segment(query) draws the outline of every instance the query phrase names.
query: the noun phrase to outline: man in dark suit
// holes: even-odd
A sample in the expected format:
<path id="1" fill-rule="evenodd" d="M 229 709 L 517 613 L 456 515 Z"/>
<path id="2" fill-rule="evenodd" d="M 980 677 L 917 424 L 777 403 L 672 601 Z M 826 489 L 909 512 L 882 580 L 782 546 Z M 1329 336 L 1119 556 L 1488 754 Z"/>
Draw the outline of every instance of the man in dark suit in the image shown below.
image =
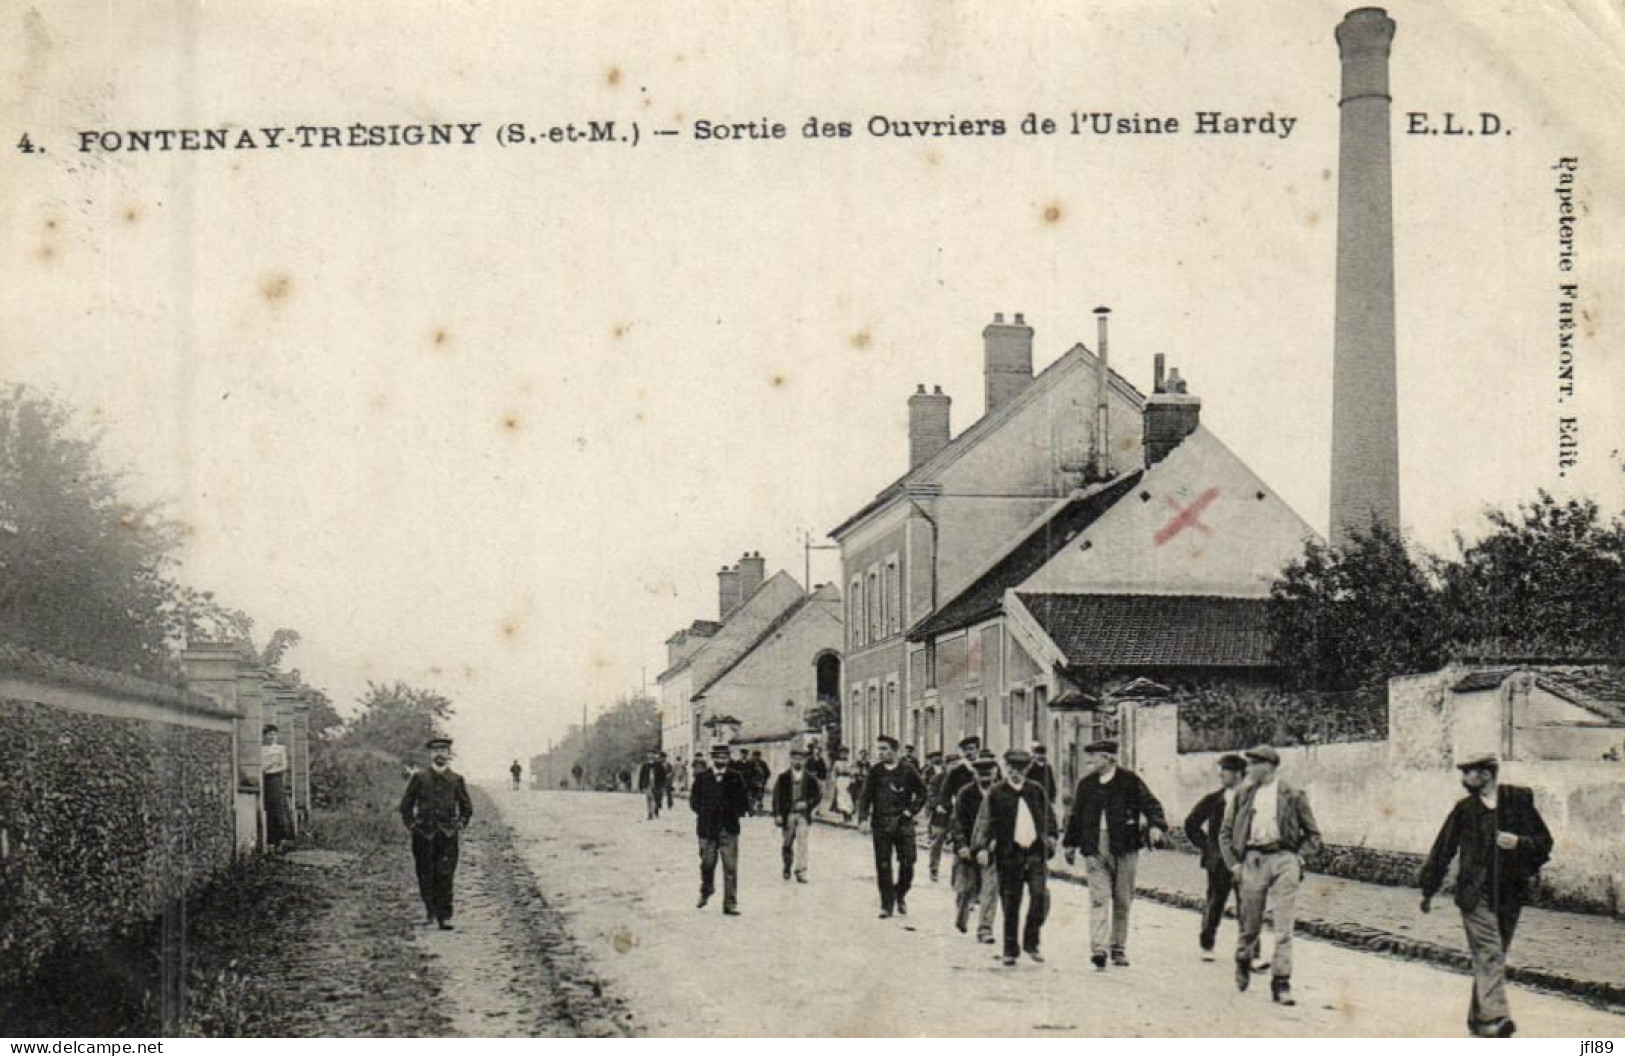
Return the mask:
<path id="1" fill-rule="evenodd" d="M 1428 913 L 1452 861 L 1459 856 L 1455 900 L 1461 912 L 1475 979 L 1467 1018 L 1470 1032 L 1480 1037 L 1510 1037 L 1516 1032 L 1505 993 L 1505 954 L 1509 949 L 1530 882 L 1549 858 L 1554 843 L 1528 788 L 1499 783 L 1499 762 L 1494 755 L 1477 755 L 1458 764 L 1466 794 L 1451 810 L 1421 871 L 1422 911 Z"/>
<path id="2" fill-rule="evenodd" d="M 1039 783 L 1026 779 L 1032 755 L 1022 748 L 1010 748 L 1005 755 L 1005 780 L 989 790 L 978 812 L 972 838 L 979 865 L 996 867 L 1004 922 L 1003 965 L 1015 966 L 1018 955 L 1018 924 L 1024 892 L 1028 897 L 1027 917 L 1020 930 L 1020 949 L 1036 962 L 1043 963 L 1040 947 L 1041 929 L 1048 912 L 1047 861 L 1054 853 L 1059 829 L 1047 795 Z"/>
<path id="3" fill-rule="evenodd" d="M 983 749 L 972 762 L 975 778 L 962 787 L 954 798 L 950 818 L 951 845 L 955 857 L 952 880 L 956 896 L 956 927 L 962 933 L 967 931 L 971 910 L 979 907 L 978 942 L 993 943 L 992 924 L 998 901 L 997 868 L 981 865 L 975 856 L 973 844 L 974 828 L 983 801 L 1000 777 L 997 759 L 992 751 Z"/>
<path id="4" fill-rule="evenodd" d="M 437 922 L 441 930 L 452 930 L 454 878 L 459 856 L 459 835 L 471 821 L 473 810 L 464 778 L 449 768 L 452 740 L 438 736 L 425 743 L 431 757 L 431 767 L 416 771 L 409 780 L 399 808 L 401 818 L 411 834 L 412 848 L 420 894 L 426 908 L 427 922 Z"/>
<path id="5" fill-rule="evenodd" d="M 859 797 L 857 810 L 861 825 L 871 825 L 882 919 L 907 913 L 906 896 L 911 887 L 917 851 L 915 817 L 925 803 L 926 791 L 918 769 L 897 759 L 898 740 L 888 735 L 880 735 L 877 744 L 878 762 L 868 774 Z M 894 855 L 898 866 L 894 884 L 892 859 Z"/>
<path id="6" fill-rule="evenodd" d="M 773 793 L 772 810 L 776 826 L 782 830 L 783 879 L 789 880 L 793 874 L 798 883 L 807 883 L 808 847 L 813 815 L 820 803 L 821 787 L 807 766 L 808 752 L 797 745 L 790 750 L 790 768 L 778 776 Z"/>
<path id="7" fill-rule="evenodd" d="M 1226 865 L 1231 869 L 1238 891 L 1239 929 L 1235 971 L 1237 988 L 1246 991 L 1263 924 L 1266 901 L 1272 913 L 1275 947 L 1271 960 L 1271 991 L 1274 1002 L 1288 1006 L 1296 1004 L 1291 992 L 1292 948 L 1296 892 L 1304 874 L 1303 858 L 1319 852 L 1322 838 L 1305 793 L 1276 777 L 1280 756 L 1271 746 L 1258 746 L 1243 753 L 1247 763 L 1247 779 L 1228 810 L 1221 827 L 1220 846 Z"/>
<path id="8" fill-rule="evenodd" d="M 1220 787 L 1201 798 L 1184 821 L 1184 833 L 1200 854 L 1200 862 L 1207 875 L 1206 894 L 1199 936 L 1200 947 L 1206 960 L 1212 961 L 1217 930 L 1233 886 L 1232 872 L 1224 861 L 1220 845 L 1220 834 L 1225 813 L 1233 800 L 1245 770 L 1245 760 L 1237 754 L 1227 754 L 1218 759 L 1217 770 Z"/>
<path id="9" fill-rule="evenodd" d="M 1090 743 L 1085 749 L 1091 771 L 1079 781 L 1073 797 L 1064 840 L 1069 864 L 1077 853 L 1084 855 L 1090 899 L 1091 961 L 1097 970 L 1105 970 L 1109 953 L 1113 966 L 1128 967 L 1126 948 L 1139 851 L 1142 845 L 1160 846 L 1167 828 L 1162 805 L 1136 773 L 1117 766 L 1117 743 L 1108 739 Z"/>
<path id="10" fill-rule="evenodd" d="M 665 784 L 667 779 L 665 766 L 661 763 L 659 750 L 651 750 L 646 753 L 646 758 L 639 768 L 637 780 L 638 790 L 644 793 L 646 798 L 646 821 L 658 818 L 666 795 Z"/>
<path id="11" fill-rule="evenodd" d="M 1027 780 L 1039 783 L 1044 789 L 1047 796 L 1052 804 L 1058 801 L 1058 785 L 1054 770 L 1049 764 L 1046 745 L 1040 741 L 1033 741 L 1031 749 L 1032 762 L 1028 768 Z"/>
<path id="12" fill-rule="evenodd" d="M 750 793 L 740 768 L 730 765 L 730 752 L 727 743 L 718 743 L 711 748 L 712 766 L 702 771 L 697 770 L 690 792 L 691 807 L 695 814 L 701 864 L 701 884 L 698 908 L 704 908 L 714 892 L 715 868 L 720 857 L 724 872 L 724 915 L 739 915 L 737 900 L 738 848 L 741 817 L 750 810 Z"/>

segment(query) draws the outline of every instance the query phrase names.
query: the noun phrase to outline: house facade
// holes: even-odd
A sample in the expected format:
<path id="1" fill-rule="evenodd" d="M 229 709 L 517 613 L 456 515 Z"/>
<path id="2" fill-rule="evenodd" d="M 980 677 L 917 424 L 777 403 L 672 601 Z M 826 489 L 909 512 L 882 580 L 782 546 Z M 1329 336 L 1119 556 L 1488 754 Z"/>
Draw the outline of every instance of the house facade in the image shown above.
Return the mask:
<path id="1" fill-rule="evenodd" d="M 711 717 L 732 718 L 739 723 L 733 743 L 747 749 L 762 751 L 775 772 L 788 765 L 789 747 L 813 728 L 808 716 L 822 703 L 839 701 L 843 604 L 841 592 L 834 584 L 825 584 L 791 605 L 732 663 L 696 688 L 690 699 L 702 722 Z"/>
<path id="2" fill-rule="evenodd" d="M 1079 747 L 1117 721 L 1116 702 L 1172 684 L 1225 685 L 1227 692 L 1252 693 L 1277 681 L 1269 660 L 1265 607 L 1271 581 L 1283 566 L 1298 556 L 1314 531 L 1199 421 L 1200 400 L 1166 387 L 1160 371 L 1142 421 L 1145 465 L 1075 491 L 1054 503 L 997 552 L 930 616 L 914 625 L 906 637 L 923 657 L 919 696 L 925 712 L 939 717 L 945 742 L 975 732 L 993 749 L 1045 742 L 1064 781 L 1077 775 Z"/>
<path id="3" fill-rule="evenodd" d="M 929 705 L 923 690 L 931 678 L 923 645 L 909 644 L 905 631 L 932 613 L 1001 548 L 1059 499 L 1091 479 L 1111 473 L 1111 464 L 1138 465 L 1141 461 L 1140 410 L 1144 397 L 1082 345 L 1076 345 L 1035 377 L 1032 367 L 1033 331 L 1019 314 L 1008 324 L 1000 314 L 984 329 L 985 414 L 957 437 L 951 437 L 949 396 L 921 387 L 909 400 L 909 470 L 829 533 L 841 547 L 846 637 L 843 671 L 843 739 L 862 747 L 884 732 L 923 748 L 944 743 L 942 713 Z M 1118 433 L 1096 427 L 1102 420 L 1128 424 Z"/>

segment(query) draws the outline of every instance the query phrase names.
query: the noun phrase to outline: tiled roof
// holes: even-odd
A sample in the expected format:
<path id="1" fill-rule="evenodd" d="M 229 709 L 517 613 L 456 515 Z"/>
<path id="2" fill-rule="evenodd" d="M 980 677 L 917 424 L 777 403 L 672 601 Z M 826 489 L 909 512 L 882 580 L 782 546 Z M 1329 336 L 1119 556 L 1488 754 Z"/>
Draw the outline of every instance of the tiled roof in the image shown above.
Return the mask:
<path id="1" fill-rule="evenodd" d="M 1181 595 L 1021 593 L 1018 597 L 1072 666 L 1125 668 L 1174 667 L 1271 667 L 1265 599 Z"/>
<path id="2" fill-rule="evenodd" d="M 110 693 L 142 700 L 171 705 L 191 711 L 234 718 L 236 713 L 223 708 L 212 699 L 176 686 L 91 666 L 28 647 L 8 642 L 0 642 L 0 675 L 39 679 L 63 686 Z"/>
<path id="3" fill-rule="evenodd" d="M 1594 714 L 1608 723 L 1625 724 L 1625 668 L 1613 665 L 1561 666 L 1532 666 L 1502 667 L 1468 672 L 1452 686 L 1454 692 L 1467 692 L 1494 689 L 1502 684 L 1509 676 L 1520 671 L 1532 671 L 1536 686 Z"/>
<path id="4" fill-rule="evenodd" d="M 1506 667 L 1472 671 L 1468 673 L 1452 686 L 1452 692 L 1472 692 L 1493 689 L 1501 685 L 1517 668 Z"/>
<path id="5" fill-rule="evenodd" d="M 1050 515 L 981 576 L 910 630 L 908 639 L 918 641 L 972 624 L 999 613 L 1006 590 L 1015 588 L 1034 574 L 1138 483 L 1143 474 L 1138 470 L 1100 488 L 1052 508 Z"/>
<path id="6" fill-rule="evenodd" d="M 706 692 L 720 681 L 748 657 L 757 647 L 776 633 L 812 601 L 815 595 L 809 594 L 794 603 L 771 622 L 736 656 L 707 681 L 693 692 L 689 698 L 691 702 L 700 700 Z"/>

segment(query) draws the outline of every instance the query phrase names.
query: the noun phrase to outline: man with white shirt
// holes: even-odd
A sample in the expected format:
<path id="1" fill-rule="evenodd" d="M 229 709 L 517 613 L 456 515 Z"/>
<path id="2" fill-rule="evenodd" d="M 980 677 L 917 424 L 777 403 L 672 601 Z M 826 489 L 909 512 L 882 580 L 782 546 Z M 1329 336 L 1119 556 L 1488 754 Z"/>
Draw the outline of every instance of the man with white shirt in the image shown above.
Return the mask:
<path id="1" fill-rule="evenodd" d="M 1019 952 L 1024 951 L 1033 961 L 1043 963 L 1040 947 L 1041 929 L 1048 911 L 1047 862 L 1057 846 L 1058 826 L 1043 786 L 1025 779 L 1031 756 L 1025 749 L 1012 748 L 1005 753 L 1006 779 L 987 793 L 976 820 L 971 841 L 979 866 L 996 866 L 1004 921 L 1003 965 L 1015 966 Z M 1017 947 L 1018 921 L 1024 892 L 1028 897 L 1028 910 Z"/>
<path id="2" fill-rule="evenodd" d="M 1268 745 L 1246 750 L 1247 778 L 1227 812 L 1220 833 L 1220 850 L 1238 888 L 1240 927 L 1236 955 L 1235 982 L 1240 991 L 1248 989 L 1252 962 L 1256 953 L 1267 899 L 1272 910 L 1275 947 L 1271 962 L 1271 991 L 1274 1002 L 1290 1006 L 1296 1003 L 1291 994 L 1292 940 L 1296 892 L 1303 876 L 1302 856 L 1315 854 L 1321 847 L 1321 835 L 1304 792 L 1276 778 L 1280 755 Z"/>
<path id="3" fill-rule="evenodd" d="M 1224 818 L 1234 800 L 1246 767 L 1245 759 L 1235 754 L 1226 754 L 1217 761 L 1217 771 L 1220 787 L 1202 798 L 1191 811 L 1183 823 L 1186 836 L 1199 853 L 1201 864 L 1207 875 L 1206 895 L 1199 934 L 1199 944 L 1205 960 L 1212 961 L 1217 930 L 1234 885 L 1231 871 L 1222 856 L 1220 835 Z"/>

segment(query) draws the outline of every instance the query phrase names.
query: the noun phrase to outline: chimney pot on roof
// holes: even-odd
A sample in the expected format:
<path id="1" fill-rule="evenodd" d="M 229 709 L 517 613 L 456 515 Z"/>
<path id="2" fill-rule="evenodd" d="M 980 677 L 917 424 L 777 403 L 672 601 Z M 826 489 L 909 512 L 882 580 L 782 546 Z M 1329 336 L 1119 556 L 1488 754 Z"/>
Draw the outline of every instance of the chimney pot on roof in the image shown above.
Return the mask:
<path id="1" fill-rule="evenodd" d="M 1033 331 L 1025 322 L 1023 313 L 1016 313 L 1013 324 L 1004 324 L 1002 313 L 996 313 L 993 323 L 984 328 L 985 414 L 989 414 L 1021 393 L 1033 381 L 1032 347 Z"/>
<path id="2" fill-rule="evenodd" d="M 914 469 L 936 455 L 949 443 L 951 398 L 943 393 L 940 385 L 933 386 L 933 392 L 927 393 L 923 384 L 908 400 L 909 426 L 909 469 Z"/>
<path id="3" fill-rule="evenodd" d="M 765 562 L 759 552 L 751 551 L 743 554 L 738 567 L 740 599 L 740 604 L 744 604 L 760 589 L 765 580 Z"/>
<path id="4" fill-rule="evenodd" d="M 1165 391 L 1165 354 L 1156 352 L 1154 359 L 1153 393 L 1161 393 Z"/>
<path id="5" fill-rule="evenodd" d="M 1143 445 L 1147 468 L 1159 463 L 1200 425 L 1201 398 L 1188 395 L 1186 382 L 1180 377 L 1177 368 L 1171 368 L 1168 373 L 1163 386 L 1146 400 L 1143 417 Z"/>
<path id="6" fill-rule="evenodd" d="M 724 566 L 718 571 L 719 609 L 719 621 L 726 621 L 739 606 L 741 601 L 739 568 Z"/>

